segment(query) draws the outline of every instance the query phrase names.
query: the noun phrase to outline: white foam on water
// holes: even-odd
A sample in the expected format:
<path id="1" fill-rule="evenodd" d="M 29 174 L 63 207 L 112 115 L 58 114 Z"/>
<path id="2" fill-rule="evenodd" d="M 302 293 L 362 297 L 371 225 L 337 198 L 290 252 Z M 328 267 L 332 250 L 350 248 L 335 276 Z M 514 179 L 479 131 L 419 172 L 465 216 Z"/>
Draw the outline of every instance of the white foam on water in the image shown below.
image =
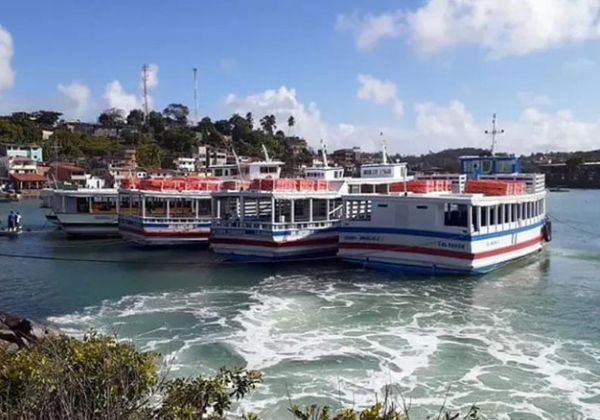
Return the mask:
<path id="1" fill-rule="evenodd" d="M 543 419 L 564 419 L 539 407 L 538 401 L 549 401 L 562 409 L 568 405 L 571 414 L 600 420 L 600 408 L 583 400 L 600 395 L 600 350 L 589 343 L 564 340 L 514 332 L 511 321 L 521 315 L 516 308 L 489 308 L 484 300 L 473 302 L 473 291 L 464 292 L 461 286 L 448 283 L 365 281 L 360 275 L 351 282 L 343 281 L 330 273 L 325 277 L 318 275 L 272 276 L 249 290 L 187 290 L 126 296 L 71 314 L 49 318 L 51 322 L 76 334 L 92 326 L 108 333 L 116 324 L 126 329 L 134 318 L 148 320 L 150 327 L 139 332 L 135 343 L 145 350 L 167 349 L 163 361 L 171 373 L 209 370 L 210 361 L 192 359 L 195 347 L 210 344 L 225 344 L 246 361 L 248 367 L 265 371 L 266 384 L 240 405 L 240 410 L 256 411 L 265 419 L 273 407 L 288 404 L 282 381 L 294 388 L 294 399 L 317 396 L 358 406 L 370 405 L 386 386 L 393 385 L 410 397 L 414 406 L 437 407 L 443 401 L 448 383 L 453 383 L 448 405 L 454 408 L 476 403 L 498 418 L 510 419 L 510 413 L 526 412 Z M 530 287 L 539 282 L 538 267 L 524 267 L 519 276 L 488 283 L 489 290 Z M 444 365 L 446 357 L 454 357 L 452 351 L 464 354 L 455 367 Z M 491 374 L 500 385 L 488 382 Z M 167 347 L 174 341 L 178 343 L 172 350 Z M 237 298 L 228 302 L 228 293 Z M 512 385 L 501 390 L 503 383 Z"/>

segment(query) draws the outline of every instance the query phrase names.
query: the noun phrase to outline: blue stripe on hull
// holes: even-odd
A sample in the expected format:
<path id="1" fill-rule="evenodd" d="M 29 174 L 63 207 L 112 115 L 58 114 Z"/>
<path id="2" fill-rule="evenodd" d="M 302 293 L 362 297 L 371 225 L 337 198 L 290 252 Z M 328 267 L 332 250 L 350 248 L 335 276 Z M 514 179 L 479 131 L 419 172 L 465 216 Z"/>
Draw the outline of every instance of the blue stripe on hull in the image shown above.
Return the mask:
<path id="1" fill-rule="evenodd" d="M 431 231 L 397 228 L 356 227 L 339 227 L 340 234 L 346 233 L 369 234 L 394 234 L 447 239 L 470 242 L 483 240 L 511 235 L 542 227 L 544 224 L 544 220 L 537 223 L 519 228 L 492 233 L 487 234 L 477 235 Z"/>
<path id="2" fill-rule="evenodd" d="M 411 264 L 386 262 L 373 260 L 366 261 L 362 259 L 347 257 L 342 257 L 341 259 L 348 262 L 362 265 L 366 267 L 405 272 L 411 274 L 447 275 L 481 275 L 489 273 L 495 270 L 527 258 L 541 251 L 541 249 L 526 255 L 498 263 L 486 266 L 471 269 L 436 267 Z"/>
<path id="3" fill-rule="evenodd" d="M 272 263 L 279 262 L 294 262 L 297 260 L 303 261 L 309 259 L 319 257 L 335 256 L 337 249 L 333 249 L 331 250 L 324 250 L 317 252 L 309 252 L 300 254 L 288 255 L 282 255 L 269 257 L 267 256 L 245 255 L 226 253 L 216 253 L 224 259 L 231 261 Z"/>

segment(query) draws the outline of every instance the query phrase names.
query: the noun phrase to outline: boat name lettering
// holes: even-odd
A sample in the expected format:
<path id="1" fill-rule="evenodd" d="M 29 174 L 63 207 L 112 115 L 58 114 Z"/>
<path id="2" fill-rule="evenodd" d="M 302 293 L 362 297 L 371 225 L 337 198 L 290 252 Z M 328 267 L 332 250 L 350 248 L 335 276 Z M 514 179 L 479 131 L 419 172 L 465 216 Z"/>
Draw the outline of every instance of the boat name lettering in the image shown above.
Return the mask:
<path id="1" fill-rule="evenodd" d="M 366 235 L 345 235 L 341 237 L 342 240 L 351 241 L 357 241 L 376 242 L 380 242 L 382 241 L 382 237 L 380 236 Z"/>
<path id="2" fill-rule="evenodd" d="M 446 242 L 442 241 L 438 241 L 438 247 L 442 248 L 451 249 L 456 249 L 463 250 L 467 247 L 466 246 L 465 244 Z"/>

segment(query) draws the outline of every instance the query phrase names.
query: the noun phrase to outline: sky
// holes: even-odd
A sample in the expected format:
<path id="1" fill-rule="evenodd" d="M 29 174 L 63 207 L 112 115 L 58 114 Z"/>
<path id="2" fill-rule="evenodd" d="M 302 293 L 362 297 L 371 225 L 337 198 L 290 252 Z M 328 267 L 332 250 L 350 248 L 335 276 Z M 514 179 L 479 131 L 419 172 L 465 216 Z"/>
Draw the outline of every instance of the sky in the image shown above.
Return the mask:
<path id="1" fill-rule="evenodd" d="M 69 118 L 93 121 L 102 110 L 113 107 L 129 110 L 142 107 L 141 67 L 148 63 L 149 102 L 153 109 L 160 110 L 170 103 L 188 104 L 194 118 L 193 67 L 198 69 L 199 115 L 215 119 L 252 112 L 257 120 L 265 114 L 274 114 L 287 133 L 286 119 L 292 114 L 298 123 L 289 132 L 306 138 L 315 148 L 323 138 L 329 149 L 357 146 L 369 151 L 379 150 L 382 138 L 393 153 L 412 154 L 461 147 L 489 147 L 491 141 L 484 131 L 490 128 L 491 116 L 497 112 L 499 128 L 506 130 L 498 139 L 497 150 L 521 154 L 539 151 L 600 149 L 600 0 L 292 0 L 172 0 L 113 0 L 3 1 L 0 10 L 0 114 L 23 110 L 56 109 Z"/>

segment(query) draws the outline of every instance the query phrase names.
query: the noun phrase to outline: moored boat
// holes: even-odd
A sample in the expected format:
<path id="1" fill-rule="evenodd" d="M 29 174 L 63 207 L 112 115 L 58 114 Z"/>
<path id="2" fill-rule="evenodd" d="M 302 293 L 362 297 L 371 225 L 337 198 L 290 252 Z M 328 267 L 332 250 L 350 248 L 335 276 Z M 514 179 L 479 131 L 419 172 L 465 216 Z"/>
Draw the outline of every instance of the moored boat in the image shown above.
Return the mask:
<path id="1" fill-rule="evenodd" d="M 390 195 L 344 197 L 344 214 L 340 231 L 339 256 L 344 260 L 367 266 L 398 269 L 436 274 L 455 273 L 486 273 L 517 259 L 530 255 L 542 249 L 544 242 L 551 240 L 551 227 L 546 217 L 546 193 L 543 174 L 523 174 L 518 172 L 518 158 L 510 156 L 461 157 L 461 175 L 447 176 L 449 182 L 440 186 L 441 177 L 419 180 L 399 186 Z"/>
<path id="2" fill-rule="evenodd" d="M 266 260 L 298 259 L 316 255 L 323 256 L 336 254 L 338 235 L 337 231 L 341 215 L 341 190 L 343 183 L 323 180 L 287 179 L 278 180 L 255 180 L 247 191 L 226 191 L 213 193 L 213 219 L 210 243 L 214 252 L 228 259 L 261 261 Z"/>
<path id="3" fill-rule="evenodd" d="M 55 190 L 52 196 L 52 208 L 58 222 L 68 236 L 73 237 L 84 237 L 89 238 L 118 236 L 118 193 L 116 189 L 79 189 L 75 190 Z"/>
<path id="4" fill-rule="evenodd" d="M 211 192 L 220 188 L 221 181 L 215 180 L 184 179 L 174 180 L 142 180 L 138 188 L 123 188 L 119 190 L 120 213 L 118 223 L 120 235 L 126 240 L 139 246 L 169 246 L 203 244 L 207 244 L 210 233 L 212 211 L 211 206 Z"/>

